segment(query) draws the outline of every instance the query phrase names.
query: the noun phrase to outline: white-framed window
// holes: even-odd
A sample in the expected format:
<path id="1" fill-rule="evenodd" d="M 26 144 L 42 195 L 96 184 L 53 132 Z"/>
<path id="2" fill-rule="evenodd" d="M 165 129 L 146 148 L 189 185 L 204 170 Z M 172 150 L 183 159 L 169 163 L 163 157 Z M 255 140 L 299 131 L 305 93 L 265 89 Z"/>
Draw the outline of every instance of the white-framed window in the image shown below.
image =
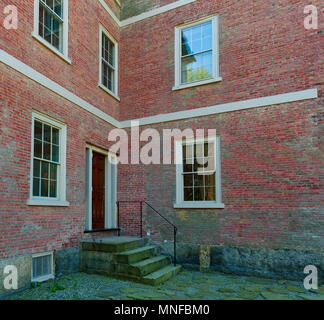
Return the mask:
<path id="1" fill-rule="evenodd" d="M 181 140 L 176 141 L 176 161 L 177 171 L 176 182 L 176 199 L 175 208 L 224 208 L 221 197 L 221 177 L 220 154 L 220 136 L 213 137 Z"/>
<path id="2" fill-rule="evenodd" d="M 99 63 L 99 82 L 98 86 L 103 89 L 119 101 L 118 92 L 118 43 L 108 32 L 101 24 L 99 27 Z"/>
<path id="3" fill-rule="evenodd" d="M 68 57 L 68 0 L 34 0 L 34 27 L 33 36 L 39 41 L 69 63 L 72 61 Z"/>
<path id="4" fill-rule="evenodd" d="M 55 278 L 54 277 L 54 261 L 53 252 L 46 252 L 48 253 L 44 253 L 36 254 L 32 255 L 32 259 L 31 278 L 32 282 L 40 282 Z"/>
<path id="5" fill-rule="evenodd" d="M 173 90 L 175 90 L 220 81 L 222 80 L 219 74 L 219 63 L 218 16 L 214 16 L 208 18 L 202 19 L 193 23 L 182 25 L 175 28 L 175 85 Z"/>
<path id="6" fill-rule="evenodd" d="M 50 118 L 34 112 L 32 115 L 32 124 L 31 153 L 32 157 L 31 162 L 30 185 L 30 197 L 28 201 L 28 205 L 61 206 L 68 206 L 69 204 L 66 200 L 66 148 L 67 130 L 65 125 Z"/>

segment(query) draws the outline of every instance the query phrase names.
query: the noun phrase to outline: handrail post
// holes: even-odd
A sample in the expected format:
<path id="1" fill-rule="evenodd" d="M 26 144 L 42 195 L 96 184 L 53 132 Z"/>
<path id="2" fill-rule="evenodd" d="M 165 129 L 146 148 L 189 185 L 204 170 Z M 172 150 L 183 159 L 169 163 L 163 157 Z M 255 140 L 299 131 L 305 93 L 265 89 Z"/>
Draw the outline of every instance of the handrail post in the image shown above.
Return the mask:
<path id="1" fill-rule="evenodd" d="M 140 205 L 140 237 L 143 238 L 143 203 L 141 200 Z"/>
<path id="2" fill-rule="evenodd" d="M 177 229 L 178 228 L 174 227 L 174 266 L 176 266 L 176 261 L 177 263 L 176 258 L 177 260 L 176 255 L 176 241 Z"/>
<path id="3" fill-rule="evenodd" d="M 118 231 L 118 236 L 120 236 L 120 204 L 118 200 L 117 203 L 117 215 Z"/>

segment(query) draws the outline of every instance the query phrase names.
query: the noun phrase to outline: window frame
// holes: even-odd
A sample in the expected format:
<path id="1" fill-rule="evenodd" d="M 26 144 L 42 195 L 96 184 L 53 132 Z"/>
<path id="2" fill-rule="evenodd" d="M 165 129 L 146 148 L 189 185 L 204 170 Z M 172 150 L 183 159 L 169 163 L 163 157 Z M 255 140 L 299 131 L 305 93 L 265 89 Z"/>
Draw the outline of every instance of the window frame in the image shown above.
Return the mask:
<path id="1" fill-rule="evenodd" d="M 174 204 L 174 208 L 217 208 L 222 209 L 226 207 L 222 202 L 221 179 L 221 166 L 220 143 L 220 136 L 213 136 L 211 137 L 206 137 L 193 139 L 178 140 L 175 142 L 176 154 L 176 203 Z M 185 145 L 199 143 L 205 143 L 203 142 L 213 143 L 215 152 L 215 194 L 215 201 L 184 201 L 184 191 L 183 158 L 183 146 Z"/>
<path id="2" fill-rule="evenodd" d="M 172 90 L 179 90 L 191 87 L 222 81 L 222 79 L 219 74 L 219 20 L 218 15 L 205 18 L 192 22 L 184 24 L 175 28 L 175 84 Z M 212 51 L 213 73 L 212 78 L 206 79 L 185 83 L 183 84 L 181 81 L 181 56 L 182 40 L 181 33 L 182 35 L 182 30 L 205 23 L 211 21 L 212 21 Z"/>
<path id="3" fill-rule="evenodd" d="M 35 39 L 48 48 L 69 64 L 71 64 L 71 61 L 68 56 L 68 33 L 69 5 L 69 0 L 62 0 L 63 2 L 63 16 L 62 20 L 63 20 L 62 43 L 62 52 L 56 48 L 42 37 L 39 34 L 39 10 L 40 0 L 34 0 L 34 29 L 32 35 Z"/>
<path id="4" fill-rule="evenodd" d="M 119 80 L 119 61 L 118 56 L 119 52 L 118 43 L 110 34 L 106 29 L 105 27 L 100 24 L 99 27 L 99 77 L 98 86 L 117 100 L 120 101 L 119 94 L 119 90 L 118 86 Z M 103 60 L 102 53 L 102 42 L 103 38 L 102 36 L 103 32 L 107 38 L 114 44 L 114 53 L 115 61 L 114 74 L 115 72 L 114 82 L 115 92 L 112 91 L 105 86 L 103 85 L 102 80 L 102 58 Z"/>
<path id="5" fill-rule="evenodd" d="M 66 201 L 66 149 L 67 133 L 67 129 L 66 125 L 53 119 L 38 113 L 34 112 L 32 114 L 31 143 L 31 155 L 30 178 L 30 187 L 29 198 L 26 204 L 33 206 L 69 206 L 69 202 Z M 34 130 L 35 120 L 49 125 L 59 129 L 59 165 L 57 175 L 57 198 L 43 197 L 37 197 L 33 195 L 33 191 L 34 159 Z"/>

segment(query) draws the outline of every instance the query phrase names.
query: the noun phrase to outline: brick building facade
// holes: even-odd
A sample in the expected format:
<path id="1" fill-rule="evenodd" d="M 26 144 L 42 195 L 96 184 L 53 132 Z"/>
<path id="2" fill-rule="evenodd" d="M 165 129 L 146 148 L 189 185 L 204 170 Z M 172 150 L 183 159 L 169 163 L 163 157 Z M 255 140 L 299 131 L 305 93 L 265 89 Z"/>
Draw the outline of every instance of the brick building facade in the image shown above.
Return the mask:
<path id="1" fill-rule="evenodd" d="M 0 21 L 7 19 L 3 9 L 11 4 L 18 8 L 18 28 L 8 30 L 1 23 L 0 54 L 0 253 L 1 278 L 4 265 L 13 264 L 23 276 L 18 285 L 22 288 L 31 282 L 32 255 L 53 252 L 57 274 L 78 270 L 79 239 L 115 234 L 117 225 L 115 201 L 148 201 L 178 227 L 178 262 L 198 264 L 199 245 L 206 244 L 212 245 L 212 267 L 224 271 L 296 278 L 301 276 L 306 265 L 315 264 L 323 276 L 324 218 L 324 148 L 324 77 L 323 6 L 320 1 L 313 1 L 319 13 L 319 29 L 305 30 L 304 23 L 306 1 L 266 1 L 160 0 L 122 1 L 112 0 L 68 1 L 11 1 L 3 0 L 0 9 Z M 131 164 L 107 165 L 105 221 L 102 232 L 83 233 L 92 229 L 93 219 L 87 215 L 96 200 L 89 188 L 91 166 L 89 162 L 98 153 L 110 158 L 108 136 L 112 129 L 121 127 L 130 132 L 130 120 L 139 120 L 140 130 L 155 128 L 162 134 L 163 129 L 216 129 L 218 140 L 216 151 L 220 170 L 215 182 L 218 195 L 207 202 L 194 195 L 195 189 L 183 191 L 175 165 Z M 144 212 L 144 229 L 169 252 L 173 239 L 171 230 L 146 208 Z M 123 203 L 120 208 L 120 226 L 123 234 L 137 235 L 139 230 L 139 205 Z M 198 61 L 205 53 L 207 76 L 189 73 L 190 58 Z M 183 55 L 184 33 L 190 31 L 189 47 L 195 47 L 197 29 L 200 33 L 200 50 Z M 42 146 L 37 157 L 37 143 Z M 41 174 L 49 167 L 46 178 Z M 60 156 L 55 160 L 56 146 Z M 55 142 L 57 131 L 60 143 Z M 45 133 L 49 129 L 51 139 Z"/>

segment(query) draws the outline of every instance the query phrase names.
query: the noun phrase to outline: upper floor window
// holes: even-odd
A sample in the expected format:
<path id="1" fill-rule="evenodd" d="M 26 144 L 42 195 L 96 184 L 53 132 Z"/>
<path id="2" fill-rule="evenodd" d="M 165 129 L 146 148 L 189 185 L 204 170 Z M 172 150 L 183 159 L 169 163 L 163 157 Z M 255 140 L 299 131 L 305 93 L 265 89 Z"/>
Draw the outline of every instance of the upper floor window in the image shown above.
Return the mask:
<path id="1" fill-rule="evenodd" d="M 118 95 L 118 44 L 101 25 L 100 27 L 100 64 L 99 69 L 100 71 L 99 86 L 105 90 L 110 94 L 119 100 Z"/>
<path id="2" fill-rule="evenodd" d="M 175 38 L 175 85 L 174 89 L 179 89 L 191 86 L 204 84 L 222 80 L 219 76 L 218 55 L 218 21 L 217 16 L 209 18 L 187 25 L 176 28 Z"/>
<path id="3" fill-rule="evenodd" d="M 53 46 L 57 49 L 62 52 L 63 48 L 62 42 L 63 38 L 63 23 L 64 25 L 63 17 L 63 13 L 62 0 L 39 0 L 39 35 L 47 41 Z"/>
<path id="4" fill-rule="evenodd" d="M 177 160 L 177 202 L 175 205 L 176 208 L 225 208 L 221 201 L 220 162 L 220 137 L 209 137 L 207 138 L 195 139 L 187 141 L 178 141 L 176 144 L 177 151 L 177 156 L 180 157 L 180 161 Z"/>
<path id="5" fill-rule="evenodd" d="M 43 116 L 35 113 L 33 116 L 32 141 L 32 154 L 31 177 L 31 187 L 29 205 L 67 205 L 65 199 L 65 195 L 66 149 L 66 129 L 65 125 Z"/>
<path id="6" fill-rule="evenodd" d="M 34 37 L 69 62 L 68 55 L 68 0 L 35 0 L 34 25 Z"/>

